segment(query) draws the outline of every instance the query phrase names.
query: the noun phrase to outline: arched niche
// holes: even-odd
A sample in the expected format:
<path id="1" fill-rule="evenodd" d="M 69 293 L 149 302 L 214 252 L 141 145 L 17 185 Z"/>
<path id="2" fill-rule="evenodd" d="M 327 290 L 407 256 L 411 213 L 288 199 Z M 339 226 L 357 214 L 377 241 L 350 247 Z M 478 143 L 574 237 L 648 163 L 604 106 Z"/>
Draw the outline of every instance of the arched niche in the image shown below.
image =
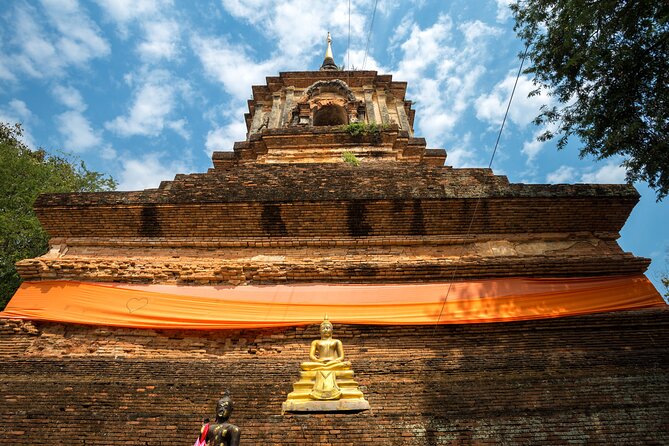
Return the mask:
<path id="1" fill-rule="evenodd" d="M 356 100 L 355 96 L 346 83 L 339 79 L 333 79 L 335 80 L 318 81 L 311 85 L 304 93 L 303 98 L 309 101 L 325 93 L 334 93 L 343 98 L 347 102 L 355 102 Z"/>
<path id="2" fill-rule="evenodd" d="M 364 119 L 364 105 L 358 100 L 345 82 L 338 79 L 318 81 L 305 90 L 292 111 L 291 125 L 333 126 L 346 124 Z"/>
<path id="3" fill-rule="evenodd" d="M 312 122 L 312 126 L 326 126 L 345 125 L 349 123 L 349 118 L 346 109 L 341 105 L 330 103 L 314 109 L 313 113 Z"/>

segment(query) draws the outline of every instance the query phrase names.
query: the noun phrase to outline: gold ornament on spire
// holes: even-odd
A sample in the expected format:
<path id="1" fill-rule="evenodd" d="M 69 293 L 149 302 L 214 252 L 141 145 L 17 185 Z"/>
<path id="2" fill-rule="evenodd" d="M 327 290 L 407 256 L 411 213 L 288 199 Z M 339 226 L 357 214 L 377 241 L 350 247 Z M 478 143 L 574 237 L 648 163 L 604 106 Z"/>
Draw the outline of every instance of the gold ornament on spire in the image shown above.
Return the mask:
<path id="1" fill-rule="evenodd" d="M 330 32 L 328 32 L 327 35 L 327 47 L 325 55 L 325 59 L 330 58 L 334 59 L 332 50 L 331 45 L 332 40 Z"/>
<path id="2" fill-rule="evenodd" d="M 327 47 L 325 55 L 324 60 L 320 68 L 321 71 L 338 71 L 339 69 L 335 63 L 331 45 L 332 39 L 330 34 L 328 31 L 327 38 Z"/>

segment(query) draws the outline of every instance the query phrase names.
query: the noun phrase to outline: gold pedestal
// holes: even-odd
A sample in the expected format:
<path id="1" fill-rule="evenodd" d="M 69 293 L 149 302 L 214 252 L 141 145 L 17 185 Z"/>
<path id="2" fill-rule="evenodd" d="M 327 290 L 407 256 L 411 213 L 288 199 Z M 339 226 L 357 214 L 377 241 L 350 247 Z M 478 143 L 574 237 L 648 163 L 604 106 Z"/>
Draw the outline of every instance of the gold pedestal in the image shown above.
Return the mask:
<path id="1" fill-rule="evenodd" d="M 293 392 L 289 393 L 286 400 L 282 405 L 282 413 L 287 412 L 322 412 L 345 411 L 357 411 L 368 410 L 370 406 L 359 389 L 358 383 L 353 378 L 354 373 L 353 370 L 334 370 L 325 372 L 319 371 L 300 371 L 300 380 L 293 384 Z M 336 384 L 339 390 L 338 395 L 334 393 L 332 398 L 326 399 L 314 399 L 313 392 L 317 373 L 331 373 L 335 374 Z"/>

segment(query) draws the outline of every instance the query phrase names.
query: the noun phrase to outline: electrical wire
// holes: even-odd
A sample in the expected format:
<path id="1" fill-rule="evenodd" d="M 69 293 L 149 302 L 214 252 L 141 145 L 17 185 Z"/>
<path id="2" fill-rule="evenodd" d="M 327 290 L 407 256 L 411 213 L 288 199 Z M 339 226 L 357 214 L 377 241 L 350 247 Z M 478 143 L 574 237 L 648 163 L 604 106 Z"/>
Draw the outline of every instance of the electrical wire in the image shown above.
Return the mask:
<path id="1" fill-rule="evenodd" d="M 514 84 L 500 128 L 489 163 L 488 169 L 491 169 L 505 123 L 507 119 L 510 108 L 522 70 L 529 48 L 529 46 L 526 46 L 521 61 Z M 456 264 L 445 296 L 434 328 L 435 332 L 439 324 L 442 316 L 444 308 L 448 300 L 451 288 L 457 274 L 460 262 L 458 261 Z M 468 226 L 467 232 L 463 240 L 463 245 L 465 240 L 469 237 L 481 200 L 481 195 L 477 199 L 473 214 Z M 489 176 L 485 176 L 483 182 L 483 189 L 485 190 Z M 462 252 L 460 256 L 458 260 L 462 260 Z"/>
<path id="2" fill-rule="evenodd" d="M 347 58 L 346 67 L 347 71 L 350 71 L 350 50 L 351 28 L 351 0 L 348 0 L 348 31 L 347 52 Z"/>
<path id="3" fill-rule="evenodd" d="M 375 0 L 374 6 L 371 18 L 366 45 L 365 53 L 363 59 L 362 70 L 364 70 L 369 47 L 370 40 L 375 17 L 375 13 L 377 8 L 378 0 Z"/>

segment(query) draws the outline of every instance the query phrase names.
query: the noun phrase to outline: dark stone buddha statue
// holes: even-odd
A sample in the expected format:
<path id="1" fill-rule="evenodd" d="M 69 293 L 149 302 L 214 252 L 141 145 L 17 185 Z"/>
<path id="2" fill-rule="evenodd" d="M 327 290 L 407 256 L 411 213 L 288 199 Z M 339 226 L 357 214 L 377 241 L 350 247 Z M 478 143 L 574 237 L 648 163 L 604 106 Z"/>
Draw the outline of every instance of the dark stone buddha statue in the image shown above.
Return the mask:
<path id="1" fill-rule="evenodd" d="M 216 416 L 215 421 L 210 423 L 208 432 L 206 436 L 205 441 L 207 446 L 238 446 L 240 443 L 240 431 L 238 427 L 228 422 L 228 420 L 233 410 L 233 401 L 228 391 L 225 391 L 223 397 L 217 402 L 216 411 Z"/>

